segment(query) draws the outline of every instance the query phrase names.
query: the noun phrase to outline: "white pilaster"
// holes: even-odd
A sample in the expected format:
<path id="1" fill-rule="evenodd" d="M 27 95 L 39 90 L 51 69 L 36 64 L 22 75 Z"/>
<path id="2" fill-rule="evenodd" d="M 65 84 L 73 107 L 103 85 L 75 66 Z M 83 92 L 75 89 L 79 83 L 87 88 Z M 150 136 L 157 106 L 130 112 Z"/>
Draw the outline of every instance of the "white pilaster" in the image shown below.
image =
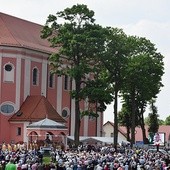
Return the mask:
<path id="1" fill-rule="evenodd" d="M 83 134 L 84 132 L 84 136 L 88 136 L 88 122 L 89 116 L 84 116 L 84 129 L 83 127 L 84 131 Z M 86 98 L 86 101 L 84 103 L 85 107 L 84 105 L 86 111 L 88 108 L 88 103 Z"/>
<path id="2" fill-rule="evenodd" d="M 15 106 L 16 108 L 14 109 L 19 110 L 20 106 L 20 95 L 21 93 L 20 88 L 21 90 L 20 86 L 21 88 L 21 56 L 19 56 L 21 55 L 17 56 L 16 65 L 16 69 L 15 67 L 16 71 L 16 89 L 15 102 Z"/>
<path id="3" fill-rule="evenodd" d="M 47 93 L 47 83 L 48 85 L 47 78 L 47 61 L 43 60 L 42 65 L 42 75 L 41 80 L 42 78 L 41 87 L 41 94 L 46 97 Z"/>
<path id="4" fill-rule="evenodd" d="M 2 53 L 0 53 L 0 69 L 1 67 L 0 72 L 0 82 L 3 82 L 2 81 L 2 77 L 1 79 L 2 71 L 2 67 L 3 69 L 2 64 Z M 1 93 L 2 95 L 1 91 L 2 87 L 1 89 L 1 83 L 0 84 L 0 95 Z M 1 100 L 1 95 L 0 96 L 0 105 L 1 103 L 1 102 L 2 98 Z"/>
<path id="5" fill-rule="evenodd" d="M 25 61 L 25 67 L 24 82 L 24 101 L 29 94 L 30 96 L 30 86 L 31 72 L 32 74 L 31 69 L 31 60 L 28 58 L 26 58 Z"/>
<path id="6" fill-rule="evenodd" d="M 29 122 L 25 122 L 24 125 L 23 132 L 24 130 L 23 135 L 24 133 L 23 138 L 23 142 L 26 142 L 28 145 L 28 138 L 27 134 L 28 136 L 27 131 L 27 127 L 29 124 Z"/>
<path id="7" fill-rule="evenodd" d="M 71 102 L 71 121 L 70 126 L 71 124 L 70 135 L 73 136 L 74 136 L 75 126 L 75 99 L 72 99 Z M 76 89 L 75 88 L 75 81 L 72 81 L 72 90 Z"/>
<path id="8" fill-rule="evenodd" d="M 98 112 L 99 117 L 98 115 L 97 120 L 97 136 L 101 136 L 101 114 L 102 113 Z"/>
<path id="9" fill-rule="evenodd" d="M 61 105 L 62 107 L 62 90 L 63 92 L 62 84 L 63 80 L 62 82 L 62 76 L 58 76 L 57 79 L 57 112 L 61 115 L 62 110 Z"/>

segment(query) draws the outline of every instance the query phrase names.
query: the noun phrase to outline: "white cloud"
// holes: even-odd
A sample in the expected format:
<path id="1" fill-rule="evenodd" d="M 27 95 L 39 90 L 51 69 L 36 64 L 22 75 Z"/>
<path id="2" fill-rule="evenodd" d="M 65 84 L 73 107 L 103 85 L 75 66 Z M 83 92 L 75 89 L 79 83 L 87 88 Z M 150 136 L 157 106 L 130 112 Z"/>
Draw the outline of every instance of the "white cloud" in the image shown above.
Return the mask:
<path id="1" fill-rule="evenodd" d="M 170 44 L 170 33 L 169 35 L 170 29 L 170 22 L 157 22 L 144 19 L 146 20 L 141 20 L 135 24 L 126 25 L 122 26 L 122 27 L 126 33 L 132 35 L 136 35 L 140 36 L 145 37 L 151 40 L 151 42 L 155 43 L 159 50 L 162 50 L 166 52 L 168 51 L 167 48 L 169 42 Z"/>

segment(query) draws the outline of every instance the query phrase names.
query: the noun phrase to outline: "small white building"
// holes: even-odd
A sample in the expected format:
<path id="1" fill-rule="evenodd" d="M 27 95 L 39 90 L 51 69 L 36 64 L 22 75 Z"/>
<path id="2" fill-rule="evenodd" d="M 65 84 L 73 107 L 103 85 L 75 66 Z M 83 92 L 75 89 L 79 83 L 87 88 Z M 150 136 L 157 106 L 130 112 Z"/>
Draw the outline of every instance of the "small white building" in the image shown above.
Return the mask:
<path id="1" fill-rule="evenodd" d="M 103 126 L 103 137 L 114 137 L 113 131 L 114 127 L 114 123 L 109 121 L 107 121 Z M 118 126 L 118 143 L 122 143 L 120 142 L 125 141 L 123 142 L 127 141 L 126 132 L 125 132 L 120 128 Z"/>

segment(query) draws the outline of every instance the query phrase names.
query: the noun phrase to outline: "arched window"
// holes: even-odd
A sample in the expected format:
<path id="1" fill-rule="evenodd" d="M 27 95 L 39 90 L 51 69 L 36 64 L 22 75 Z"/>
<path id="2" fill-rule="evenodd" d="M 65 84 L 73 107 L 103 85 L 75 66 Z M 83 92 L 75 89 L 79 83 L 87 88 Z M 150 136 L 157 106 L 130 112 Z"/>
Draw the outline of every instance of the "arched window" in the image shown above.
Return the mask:
<path id="1" fill-rule="evenodd" d="M 64 90 L 70 90 L 70 77 L 66 75 L 64 77 Z"/>
<path id="2" fill-rule="evenodd" d="M 33 85 L 38 85 L 38 69 L 36 68 L 33 69 L 32 81 Z"/>
<path id="3" fill-rule="evenodd" d="M 4 65 L 4 82 L 14 82 L 14 66 L 10 63 L 8 63 Z"/>

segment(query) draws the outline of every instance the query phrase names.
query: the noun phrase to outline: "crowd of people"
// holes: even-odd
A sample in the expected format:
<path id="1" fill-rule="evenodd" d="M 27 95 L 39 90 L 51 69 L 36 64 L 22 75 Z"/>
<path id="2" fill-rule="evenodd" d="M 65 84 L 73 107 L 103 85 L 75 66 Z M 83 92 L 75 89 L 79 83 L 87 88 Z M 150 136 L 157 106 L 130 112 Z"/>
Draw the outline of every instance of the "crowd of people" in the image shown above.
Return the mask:
<path id="1" fill-rule="evenodd" d="M 114 149 L 111 145 L 107 146 L 95 146 L 88 145 L 84 146 L 81 146 L 76 149 L 70 149 L 64 150 L 60 148 L 52 149 L 49 154 L 51 161 L 48 163 L 44 163 L 43 159 L 44 155 L 40 150 L 32 149 L 26 149 L 8 150 L 9 149 L 4 150 L 0 149 L 0 170 L 60 170 L 142 170 L 140 169 L 147 170 L 168 170 L 170 165 L 170 157 L 167 151 L 167 154 L 162 154 L 161 152 L 157 152 L 153 153 L 147 152 L 147 149 L 141 148 L 132 148 L 124 146 L 119 147 L 119 149 L 116 153 Z"/>

